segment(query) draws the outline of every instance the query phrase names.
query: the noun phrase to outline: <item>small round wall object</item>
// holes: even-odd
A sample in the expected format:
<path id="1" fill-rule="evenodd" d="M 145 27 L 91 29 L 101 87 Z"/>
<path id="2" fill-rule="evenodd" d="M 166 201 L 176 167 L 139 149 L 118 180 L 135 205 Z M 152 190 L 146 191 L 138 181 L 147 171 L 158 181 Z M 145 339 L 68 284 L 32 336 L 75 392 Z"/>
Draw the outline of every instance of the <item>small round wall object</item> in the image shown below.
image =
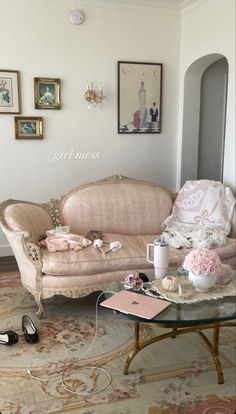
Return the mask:
<path id="1" fill-rule="evenodd" d="M 83 14 L 82 10 L 77 9 L 70 12 L 70 20 L 72 24 L 78 25 L 82 23 L 83 23 L 83 22 L 85 18 L 84 13 Z"/>

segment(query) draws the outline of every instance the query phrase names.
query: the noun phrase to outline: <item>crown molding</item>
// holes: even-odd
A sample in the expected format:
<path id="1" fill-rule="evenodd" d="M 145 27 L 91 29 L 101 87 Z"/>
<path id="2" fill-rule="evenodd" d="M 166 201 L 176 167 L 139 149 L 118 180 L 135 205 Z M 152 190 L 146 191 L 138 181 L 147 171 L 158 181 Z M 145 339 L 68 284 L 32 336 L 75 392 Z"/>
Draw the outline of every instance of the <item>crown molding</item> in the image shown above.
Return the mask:
<path id="1" fill-rule="evenodd" d="M 184 14 L 190 12 L 206 3 L 208 3 L 212 0 L 184 0 L 182 1 L 181 1 L 179 6 L 181 14 Z"/>
<path id="2" fill-rule="evenodd" d="M 142 11 L 146 10 L 159 11 L 164 11 L 177 14 L 184 14 L 191 11 L 212 0 L 80 0 L 80 5 L 84 7 L 91 7 L 113 9 L 126 9 L 132 11 Z"/>
<path id="3" fill-rule="evenodd" d="M 179 14 L 180 10 L 179 3 L 180 5 L 181 0 L 80 0 L 80 5 L 84 7 L 90 7 L 107 8 L 111 9 L 112 8 L 120 9 L 139 10 L 150 9 L 158 11 L 163 10 L 161 11 L 166 11 Z"/>

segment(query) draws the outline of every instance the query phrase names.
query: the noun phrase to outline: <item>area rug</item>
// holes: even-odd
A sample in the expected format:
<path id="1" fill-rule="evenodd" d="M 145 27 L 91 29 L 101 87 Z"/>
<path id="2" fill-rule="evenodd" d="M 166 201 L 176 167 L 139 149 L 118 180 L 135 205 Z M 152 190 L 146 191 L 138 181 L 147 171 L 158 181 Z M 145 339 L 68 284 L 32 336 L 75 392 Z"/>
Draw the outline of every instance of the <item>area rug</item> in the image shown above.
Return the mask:
<path id="1" fill-rule="evenodd" d="M 0 330 L 14 329 L 19 335 L 19 342 L 11 346 L 0 345 L 0 414 L 47 414 L 51 413 L 106 414 L 234 414 L 236 410 L 235 337 L 235 328 L 222 328 L 220 336 L 220 358 L 224 372 L 225 384 L 218 385 L 214 364 L 210 354 L 199 336 L 193 333 L 172 339 L 170 338 L 145 348 L 132 361 L 128 375 L 123 375 L 122 371 L 127 355 L 133 344 L 133 323 L 128 319 L 99 306 L 98 311 L 98 326 L 96 340 L 94 337 L 96 329 L 95 316 L 95 306 L 98 293 L 79 299 L 56 297 L 44 301 L 45 310 L 43 319 L 39 320 L 36 315 L 36 305 L 31 295 L 21 286 L 19 273 L 13 272 L 6 274 L 0 274 Z M 40 341 L 33 345 L 27 343 L 21 330 L 21 319 L 24 314 L 30 315 L 39 331 Z M 87 396 L 81 396 L 71 393 L 62 385 L 61 376 L 64 367 L 71 362 L 71 368 L 67 371 L 66 383 L 74 392 L 87 393 L 94 392 L 105 387 L 107 379 L 105 371 L 98 372 L 96 367 L 103 367 L 111 374 L 112 382 L 103 392 Z M 155 335 L 160 328 L 144 324 L 141 334 L 143 338 Z M 29 376 L 28 369 L 33 375 L 46 381 L 42 382 Z"/>

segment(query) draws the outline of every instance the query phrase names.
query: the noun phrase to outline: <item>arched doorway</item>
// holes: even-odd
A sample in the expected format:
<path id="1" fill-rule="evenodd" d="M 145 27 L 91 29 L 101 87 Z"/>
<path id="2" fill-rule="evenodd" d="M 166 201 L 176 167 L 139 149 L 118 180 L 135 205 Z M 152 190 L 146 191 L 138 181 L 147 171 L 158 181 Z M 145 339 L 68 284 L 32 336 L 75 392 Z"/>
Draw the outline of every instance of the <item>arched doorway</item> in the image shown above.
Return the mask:
<path id="1" fill-rule="evenodd" d="M 200 58 L 191 64 L 185 73 L 184 92 L 183 125 L 182 148 L 181 171 L 181 186 L 187 180 L 201 179 L 203 178 L 222 181 L 223 167 L 224 143 L 225 113 L 226 109 L 227 83 L 228 62 L 224 56 L 219 54 L 210 54 Z"/>

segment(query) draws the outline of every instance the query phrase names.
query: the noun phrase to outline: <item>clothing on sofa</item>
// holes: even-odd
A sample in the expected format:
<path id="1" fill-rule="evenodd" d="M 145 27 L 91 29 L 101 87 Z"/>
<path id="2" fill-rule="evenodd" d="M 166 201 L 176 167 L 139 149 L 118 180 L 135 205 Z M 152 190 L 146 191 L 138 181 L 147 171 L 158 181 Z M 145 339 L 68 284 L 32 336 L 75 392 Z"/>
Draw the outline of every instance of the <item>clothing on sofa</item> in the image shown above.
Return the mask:
<path id="1" fill-rule="evenodd" d="M 85 247 L 89 246 L 92 242 L 84 237 L 79 235 L 68 233 L 70 234 L 66 234 L 59 236 L 60 235 L 54 236 L 49 236 L 47 237 L 43 240 L 38 243 L 41 247 L 45 247 L 47 248 L 49 252 L 64 251 L 71 250 L 78 251 Z"/>

